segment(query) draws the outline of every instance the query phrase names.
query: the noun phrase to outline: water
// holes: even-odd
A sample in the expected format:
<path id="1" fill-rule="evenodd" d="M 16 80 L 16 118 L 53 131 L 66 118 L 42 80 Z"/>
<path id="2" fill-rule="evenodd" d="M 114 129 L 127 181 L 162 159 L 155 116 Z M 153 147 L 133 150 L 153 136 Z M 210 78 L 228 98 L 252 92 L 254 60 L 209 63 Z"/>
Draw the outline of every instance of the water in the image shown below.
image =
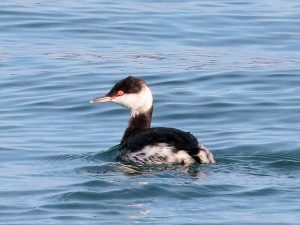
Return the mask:
<path id="1" fill-rule="evenodd" d="M 235 224 L 300 224 L 300 181 L 298 177 L 300 170 L 300 97 L 300 3 L 296 0 L 279 1 L 273 0 L 235 1 L 231 0 L 199 1 L 167 1 L 129 0 L 118 2 L 89 0 L 83 1 L 16 0 L 0 2 L 0 65 L 1 69 L 0 114 L 0 223 L 5 225 L 62 224 Z M 114 104 L 90 105 L 89 100 L 106 92 L 114 82 L 128 75 L 137 75 L 146 80 L 154 93 L 155 103 L 153 126 L 168 126 L 190 131 L 215 154 L 217 164 L 194 166 L 187 171 L 179 167 L 131 168 L 118 163 L 114 159 L 117 145 L 127 124 L 129 112 Z"/>

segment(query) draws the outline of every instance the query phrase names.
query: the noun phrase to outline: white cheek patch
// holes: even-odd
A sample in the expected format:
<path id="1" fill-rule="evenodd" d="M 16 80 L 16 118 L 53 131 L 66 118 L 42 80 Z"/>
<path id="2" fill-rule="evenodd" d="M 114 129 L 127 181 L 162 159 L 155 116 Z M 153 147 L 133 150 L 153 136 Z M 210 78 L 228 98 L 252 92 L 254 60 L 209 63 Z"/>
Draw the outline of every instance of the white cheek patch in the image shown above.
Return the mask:
<path id="1" fill-rule="evenodd" d="M 135 111 L 136 114 L 143 113 L 147 111 L 151 108 L 153 103 L 153 99 L 152 94 L 150 89 L 145 85 L 139 93 L 127 94 L 125 94 L 114 99 L 112 101 L 121 105 L 134 111 Z"/>
<path id="2" fill-rule="evenodd" d="M 152 106 L 153 104 L 153 99 L 151 90 L 145 85 L 142 90 L 139 94 L 139 99 L 142 104 L 141 104 L 139 109 L 138 110 L 142 112 L 148 111 Z"/>
<path id="3" fill-rule="evenodd" d="M 136 100 L 136 96 L 133 95 L 135 94 L 126 94 L 122 96 L 120 96 L 118 97 L 113 100 L 113 102 L 117 103 L 127 108 L 132 109 L 137 107 L 138 105 L 137 101 Z"/>

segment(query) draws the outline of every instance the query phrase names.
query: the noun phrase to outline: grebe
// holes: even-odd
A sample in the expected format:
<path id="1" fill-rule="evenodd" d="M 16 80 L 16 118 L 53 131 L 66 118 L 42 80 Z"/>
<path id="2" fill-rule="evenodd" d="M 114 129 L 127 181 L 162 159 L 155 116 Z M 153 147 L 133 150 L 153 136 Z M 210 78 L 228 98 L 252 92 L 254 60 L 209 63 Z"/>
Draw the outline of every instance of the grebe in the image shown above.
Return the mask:
<path id="1" fill-rule="evenodd" d="M 193 163 L 214 163 L 215 161 L 211 152 L 202 145 L 198 143 L 197 139 L 192 134 L 173 128 L 160 127 L 150 128 L 152 118 L 153 106 L 153 99 L 151 91 L 144 81 L 138 78 L 130 76 L 116 83 L 108 93 L 103 97 L 95 98 L 89 102 L 92 103 L 115 102 L 127 108 L 131 109 L 131 117 L 128 124 L 121 141 L 117 159 L 124 162 L 139 165 L 173 164 L 180 164 L 189 165 Z"/>

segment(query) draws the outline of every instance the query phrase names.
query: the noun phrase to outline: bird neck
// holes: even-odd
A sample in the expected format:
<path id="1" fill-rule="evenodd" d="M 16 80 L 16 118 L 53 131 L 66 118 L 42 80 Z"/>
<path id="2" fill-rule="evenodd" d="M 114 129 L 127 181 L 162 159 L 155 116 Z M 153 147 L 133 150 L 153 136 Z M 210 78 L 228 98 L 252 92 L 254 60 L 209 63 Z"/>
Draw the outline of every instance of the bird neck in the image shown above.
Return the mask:
<path id="1" fill-rule="evenodd" d="M 153 105 L 150 109 L 144 112 L 137 112 L 133 110 L 131 112 L 131 117 L 129 121 L 127 129 L 126 129 L 122 138 L 121 143 L 122 143 L 131 135 L 136 132 L 136 131 L 145 129 L 150 128 L 152 117 L 153 109 Z"/>

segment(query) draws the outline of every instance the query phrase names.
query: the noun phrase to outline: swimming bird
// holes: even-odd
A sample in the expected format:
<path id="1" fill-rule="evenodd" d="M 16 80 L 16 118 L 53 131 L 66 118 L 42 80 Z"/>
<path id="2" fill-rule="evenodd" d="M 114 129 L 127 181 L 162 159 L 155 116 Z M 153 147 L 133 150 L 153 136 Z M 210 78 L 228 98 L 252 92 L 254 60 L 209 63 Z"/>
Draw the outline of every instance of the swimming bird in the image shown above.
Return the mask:
<path id="1" fill-rule="evenodd" d="M 105 96 L 96 98 L 90 101 L 90 103 L 96 103 L 113 102 L 121 105 L 131 110 L 131 116 L 126 129 L 121 140 L 120 146 L 117 158 L 120 161 L 127 163 L 139 165 L 179 164 L 188 165 L 194 163 L 214 163 L 215 161 L 212 153 L 202 145 L 198 143 L 197 139 L 190 133 L 175 128 L 159 127 L 150 127 L 152 118 L 153 108 L 153 97 L 150 89 L 143 79 L 132 76 L 128 76 L 128 77 L 116 83 L 112 88 Z"/>

